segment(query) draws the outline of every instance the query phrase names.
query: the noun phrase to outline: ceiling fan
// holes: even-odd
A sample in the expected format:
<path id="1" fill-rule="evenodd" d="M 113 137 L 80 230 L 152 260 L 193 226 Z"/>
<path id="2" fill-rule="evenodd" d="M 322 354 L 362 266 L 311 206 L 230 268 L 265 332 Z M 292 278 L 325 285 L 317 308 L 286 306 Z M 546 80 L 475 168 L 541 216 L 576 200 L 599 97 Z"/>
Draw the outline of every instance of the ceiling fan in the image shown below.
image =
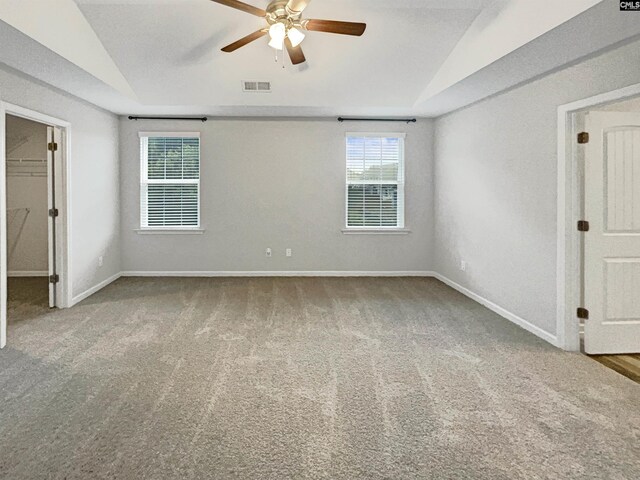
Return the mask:
<path id="1" fill-rule="evenodd" d="M 302 19 L 302 13 L 311 0 L 273 0 L 264 10 L 237 0 L 212 0 L 213 2 L 228 6 L 265 19 L 268 25 L 264 28 L 257 31 L 223 48 L 223 52 L 230 53 L 264 36 L 269 35 L 270 39 L 269 45 L 276 50 L 282 50 L 286 47 L 291 60 L 294 65 L 303 63 L 307 60 L 300 46 L 305 37 L 304 31 L 315 31 L 356 36 L 361 36 L 366 28 L 366 24 L 360 23 L 327 20 L 307 19 Z"/>

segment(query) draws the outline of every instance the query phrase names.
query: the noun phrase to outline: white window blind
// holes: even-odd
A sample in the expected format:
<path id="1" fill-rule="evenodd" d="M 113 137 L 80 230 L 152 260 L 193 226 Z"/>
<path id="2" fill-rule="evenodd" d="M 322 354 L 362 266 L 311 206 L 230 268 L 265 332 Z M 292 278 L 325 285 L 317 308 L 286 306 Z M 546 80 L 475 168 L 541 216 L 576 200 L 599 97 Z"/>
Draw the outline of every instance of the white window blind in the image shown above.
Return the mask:
<path id="1" fill-rule="evenodd" d="M 404 228 L 404 134 L 347 134 L 346 149 L 346 228 Z"/>
<path id="2" fill-rule="evenodd" d="M 141 186 L 140 191 L 141 229 L 179 229 L 200 228 L 200 142 L 199 133 L 144 133 L 140 132 L 141 160 Z"/>

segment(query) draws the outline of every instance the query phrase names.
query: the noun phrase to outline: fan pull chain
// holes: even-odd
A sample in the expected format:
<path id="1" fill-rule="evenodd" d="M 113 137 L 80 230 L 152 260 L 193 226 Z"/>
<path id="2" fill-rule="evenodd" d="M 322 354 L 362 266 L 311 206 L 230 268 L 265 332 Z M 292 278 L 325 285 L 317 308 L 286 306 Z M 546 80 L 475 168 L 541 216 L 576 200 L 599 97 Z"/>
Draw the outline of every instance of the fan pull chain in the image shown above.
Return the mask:
<path id="1" fill-rule="evenodd" d="M 277 63 L 279 62 L 278 53 L 281 50 L 275 49 L 275 62 Z M 283 54 L 282 55 L 282 69 L 285 69 L 285 59 L 284 50 L 282 50 Z"/>

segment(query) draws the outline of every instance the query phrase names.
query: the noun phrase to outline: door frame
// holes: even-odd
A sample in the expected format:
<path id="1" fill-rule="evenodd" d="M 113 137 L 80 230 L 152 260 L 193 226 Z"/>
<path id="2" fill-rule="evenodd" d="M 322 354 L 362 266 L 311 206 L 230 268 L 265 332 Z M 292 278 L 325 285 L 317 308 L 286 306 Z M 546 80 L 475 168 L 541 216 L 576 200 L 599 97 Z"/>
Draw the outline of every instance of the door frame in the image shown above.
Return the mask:
<path id="1" fill-rule="evenodd" d="M 575 139 L 581 128 L 579 115 L 595 107 L 617 102 L 640 96 L 640 83 L 559 106 L 557 113 L 558 140 L 557 149 L 557 282 L 557 315 L 556 320 L 557 346 L 567 351 L 580 351 L 580 340 L 579 321 L 576 315 L 576 309 L 582 306 L 582 278 L 583 274 L 582 257 L 583 252 L 581 235 L 577 230 L 577 222 L 582 219 L 583 205 L 582 174 L 583 176 L 582 160 L 584 153 Z"/>
<path id="2" fill-rule="evenodd" d="M 56 253 L 56 262 L 61 280 L 56 295 L 59 308 L 68 308 L 71 304 L 71 224 L 70 165 L 71 123 L 61 119 L 10 103 L 0 101 L 0 184 L 6 186 L 6 124 L 5 120 L 7 114 L 23 118 L 60 129 L 62 134 L 62 144 L 58 151 L 57 161 L 60 162 L 62 175 L 61 182 L 61 188 L 56 189 L 56 202 L 59 213 L 59 232 L 58 236 L 59 244 Z M 0 294 L 0 349 L 6 345 L 7 333 L 6 329 L 7 287 L 7 246 L 6 229 L 7 225 L 6 210 L 6 188 L 2 188 L 5 193 L 0 196 L 0 223 L 3 227 L 0 232 Z"/>

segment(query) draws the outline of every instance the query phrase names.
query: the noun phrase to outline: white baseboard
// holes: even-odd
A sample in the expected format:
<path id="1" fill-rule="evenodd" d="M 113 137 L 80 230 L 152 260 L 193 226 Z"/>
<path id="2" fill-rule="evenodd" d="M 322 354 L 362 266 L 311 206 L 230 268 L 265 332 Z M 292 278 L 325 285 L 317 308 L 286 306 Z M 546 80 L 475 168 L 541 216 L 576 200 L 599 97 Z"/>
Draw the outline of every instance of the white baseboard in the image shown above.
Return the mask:
<path id="1" fill-rule="evenodd" d="M 107 279 L 72 299 L 71 307 L 110 284 L 121 277 L 230 277 L 433 277 L 506 319 L 557 347 L 557 337 L 487 299 L 477 294 L 436 272 L 432 271 L 123 271 Z"/>
<path id="2" fill-rule="evenodd" d="M 8 271 L 7 274 L 8 277 L 45 277 L 49 275 L 47 271 Z"/>
<path id="3" fill-rule="evenodd" d="M 436 273 L 429 271 L 123 271 L 120 276 L 127 277 L 433 277 Z"/>
<path id="4" fill-rule="evenodd" d="M 432 277 L 436 274 L 430 271 L 229 271 L 225 272 L 217 271 L 125 271 L 114 275 L 94 286 L 82 293 L 72 298 L 69 308 L 73 306 L 92 295 L 116 280 L 121 277 Z"/>
<path id="5" fill-rule="evenodd" d="M 438 273 L 433 274 L 437 279 L 475 301 L 515 324 L 539 337 L 555 346 L 558 346 L 558 340 L 556 336 L 536 326 L 524 319 L 489 300 L 475 293 Z"/>
<path id="6" fill-rule="evenodd" d="M 97 292 L 116 280 L 122 276 L 122 273 L 117 273 L 96 285 L 92 287 L 80 294 L 72 298 L 71 303 L 68 307 L 71 307 Z"/>

